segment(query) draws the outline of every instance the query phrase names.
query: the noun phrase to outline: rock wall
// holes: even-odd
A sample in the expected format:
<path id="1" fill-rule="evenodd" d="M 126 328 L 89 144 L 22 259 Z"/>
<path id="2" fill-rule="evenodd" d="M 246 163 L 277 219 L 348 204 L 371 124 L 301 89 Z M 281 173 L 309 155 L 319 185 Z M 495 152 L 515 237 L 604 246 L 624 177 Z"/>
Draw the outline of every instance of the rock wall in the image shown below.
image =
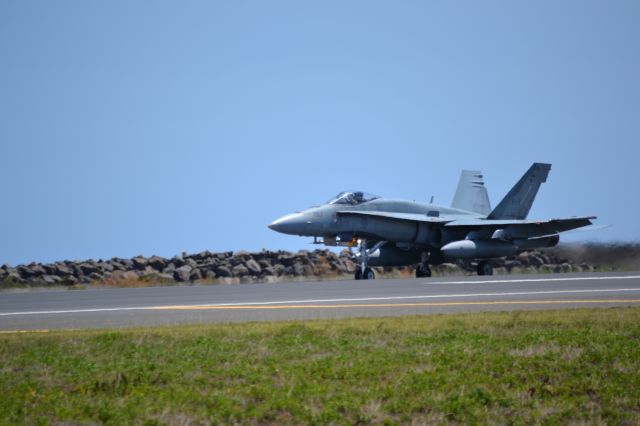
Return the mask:
<path id="1" fill-rule="evenodd" d="M 256 253 L 242 252 L 234 252 L 185 254 L 168 259 L 158 256 L 145 257 L 137 256 L 131 259 L 115 258 L 108 260 L 64 261 L 47 264 L 34 263 L 13 267 L 6 265 L 0 266 L 0 281 L 6 283 L 40 285 L 107 284 L 130 283 L 212 282 L 229 283 L 252 282 L 265 282 L 301 278 L 331 278 L 349 274 L 355 270 L 355 265 L 347 252 L 336 254 L 328 250 L 317 250 L 312 252 L 302 251 L 295 253 L 280 251 L 264 251 Z"/>
<path id="2" fill-rule="evenodd" d="M 6 265 L 0 266 L 0 282 L 4 287 L 20 285 L 45 286 L 87 284 L 110 285 L 144 285 L 193 282 L 232 284 L 237 283 L 286 281 L 290 280 L 350 278 L 357 265 L 347 250 L 337 254 L 328 250 L 317 250 L 293 253 L 282 251 L 236 252 L 185 254 L 171 258 L 138 256 L 131 259 L 115 258 L 108 260 L 64 261 L 47 264 L 34 263 L 13 267 Z M 496 274 L 538 272 L 562 272 L 589 271 L 594 269 L 588 264 L 577 265 L 548 253 L 537 251 L 528 251 L 519 255 L 492 261 Z M 433 268 L 435 275 L 462 275 L 475 273 L 475 264 L 461 265 L 446 263 Z M 376 268 L 379 276 L 414 276 L 413 267 L 398 268 Z"/>

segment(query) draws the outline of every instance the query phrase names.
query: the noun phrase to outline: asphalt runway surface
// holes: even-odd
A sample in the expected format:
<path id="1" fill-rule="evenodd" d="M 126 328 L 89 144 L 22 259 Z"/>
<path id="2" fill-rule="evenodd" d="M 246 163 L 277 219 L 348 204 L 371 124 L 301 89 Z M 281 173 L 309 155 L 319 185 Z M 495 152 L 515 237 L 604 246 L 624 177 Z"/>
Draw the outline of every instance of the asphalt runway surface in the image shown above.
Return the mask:
<path id="1" fill-rule="evenodd" d="M 535 309 L 558 309 L 584 307 L 640 306 L 640 272 L 625 273 L 601 273 L 448 277 L 413 279 L 381 279 L 370 281 L 329 281 L 262 284 L 220 285 L 202 285 L 136 288 L 8 292 L 0 292 L 0 331 L 107 328 L 198 323 L 264 321 L 435 314 L 440 313 Z"/>

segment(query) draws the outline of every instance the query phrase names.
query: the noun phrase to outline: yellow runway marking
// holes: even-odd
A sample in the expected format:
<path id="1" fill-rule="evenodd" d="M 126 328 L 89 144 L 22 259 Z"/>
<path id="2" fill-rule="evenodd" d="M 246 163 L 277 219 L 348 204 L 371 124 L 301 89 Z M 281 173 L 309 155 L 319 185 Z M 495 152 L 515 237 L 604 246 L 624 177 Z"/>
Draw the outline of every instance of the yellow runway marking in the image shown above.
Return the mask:
<path id="1" fill-rule="evenodd" d="M 0 334 L 9 334 L 28 333 L 47 333 L 50 331 L 46 329 L 37 329 L 35 330 L 0 330 Z"/>
<path id="2" fill-rule="evenodd" d="M 362 304 L 339 304 L 291 305 L 245 305 L 223 306 L 173 306 L 153 307 L 145 308 L 149 310 L 249 310 L 253 309 L 258 310 L 291 309 L 328 309 L 351 308 L 378 308 L 401 307 L 435 307 L 458 306 L 489 305 L 528 305 L 551 304 L 594 304 L 617 303 L 640 303 L 640 299 L 608 299 L 595 300 L 551 300 L 529 301 L 489 301 L 467 302 L 434 302 L 416 303 Z"/>

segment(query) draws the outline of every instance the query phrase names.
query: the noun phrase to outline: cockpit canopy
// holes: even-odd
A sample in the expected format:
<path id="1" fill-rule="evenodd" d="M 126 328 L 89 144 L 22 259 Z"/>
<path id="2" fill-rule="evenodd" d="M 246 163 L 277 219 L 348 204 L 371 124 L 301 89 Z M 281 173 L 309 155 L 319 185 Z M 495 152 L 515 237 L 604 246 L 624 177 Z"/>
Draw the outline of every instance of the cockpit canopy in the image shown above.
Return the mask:
<path id="1" fill-rule="evenodd" d="M 329 204 L 337 204 L 356 205 L 364 203 L 381 197 L 360 191 L 343 191 L 333 198 L 326 203 Z"/>

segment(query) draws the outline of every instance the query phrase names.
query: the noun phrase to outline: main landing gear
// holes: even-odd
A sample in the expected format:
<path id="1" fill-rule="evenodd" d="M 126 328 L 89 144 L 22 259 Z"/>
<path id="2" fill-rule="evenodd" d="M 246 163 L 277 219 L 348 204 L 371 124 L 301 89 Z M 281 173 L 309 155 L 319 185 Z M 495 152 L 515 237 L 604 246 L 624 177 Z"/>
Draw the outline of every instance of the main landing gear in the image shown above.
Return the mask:
<path id="1" fill-rule="evenodd" d="M 416 278 L 427 278 L 432 276 L 432 272 L 430 266 L 427 264 L 419 264 L 416 269 Z"/>
<path id="2" fill-rule="evenodd" d="M 417 278 L 427 278 L 432 276 L 432 272 L 428 262 L 431 253 L 425 252 L 421 252 L 421 263 L 417 266 L 415 274 Z"/>
<path id="3" fill-rule="evenodd" d="M 487 275 L 493 275 L 493 268 L 490 262 L 486 261 L 480 261 L 477 266 L 477 274 L 482 276 Z"/>

